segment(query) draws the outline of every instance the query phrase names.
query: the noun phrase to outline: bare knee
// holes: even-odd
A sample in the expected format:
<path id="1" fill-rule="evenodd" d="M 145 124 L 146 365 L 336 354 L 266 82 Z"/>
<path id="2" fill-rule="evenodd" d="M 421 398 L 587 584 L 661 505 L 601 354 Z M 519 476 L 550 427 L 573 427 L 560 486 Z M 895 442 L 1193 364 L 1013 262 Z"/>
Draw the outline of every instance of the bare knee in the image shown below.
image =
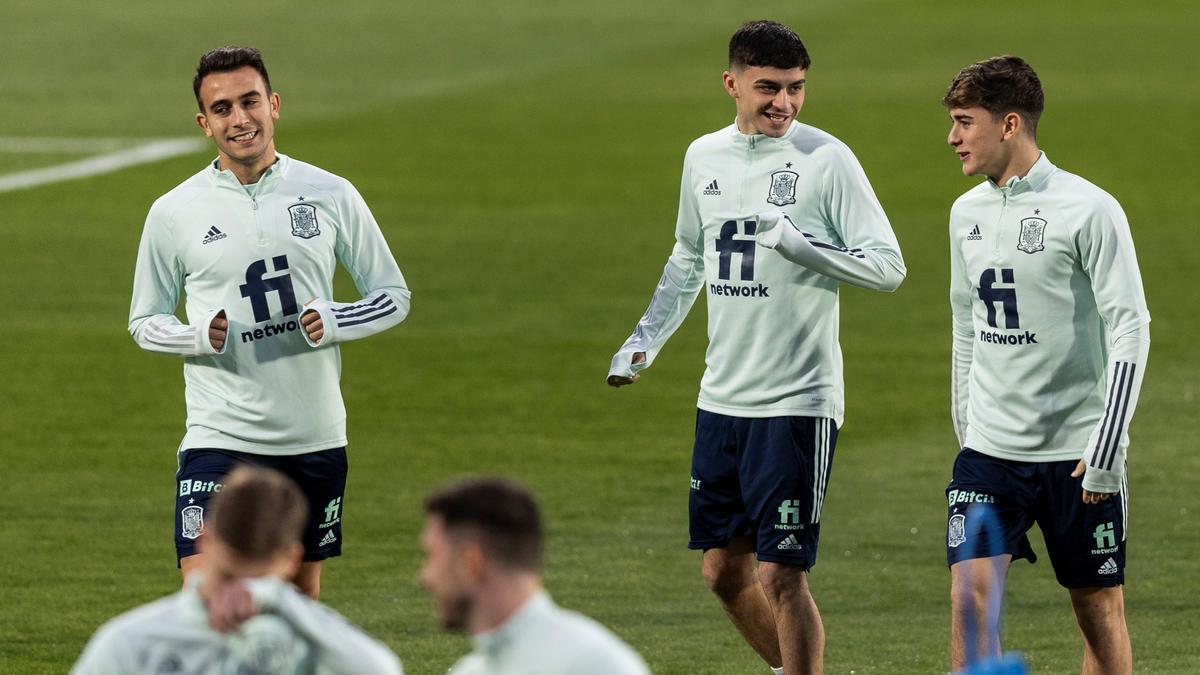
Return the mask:
<path id="1" fill-rule="evenodd" d="M 712 554 L 712 550 L 705 553 L 702 563 L 702 574 L 709 589 L 724 602 L 731 603 L 746 589 L 755 585 L 758 581 L 752 561 L 745 556 L 733 556 L 722 553 Z"/>
<path id="2" fill-rule="evenodd" d="M 1071 589 L 1070 594 L 1072 605 L 1078 622 L 1087 637 L 1090 628 L 1094 627 L 1102 629 L 1124 624 L 1123 587 L 1117 586 L 1095 588 Z"/>
<path id="3" fill-rule="evenodd" d="M 777 606 L 788 599 L 807 595 L 809 591 L 806 571 L 798 566 L 778 563 L 762 562 L 759 567 L 759 577 L 764 593 L 773 606 Z"/>

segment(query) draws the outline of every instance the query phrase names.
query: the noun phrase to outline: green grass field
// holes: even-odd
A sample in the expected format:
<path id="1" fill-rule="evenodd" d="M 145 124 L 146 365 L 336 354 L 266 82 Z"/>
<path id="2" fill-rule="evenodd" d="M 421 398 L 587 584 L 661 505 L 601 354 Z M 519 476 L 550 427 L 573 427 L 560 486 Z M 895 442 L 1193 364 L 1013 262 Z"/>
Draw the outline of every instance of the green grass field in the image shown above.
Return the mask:
<path id="1" fill-rule="evenodd" d="M 389 333 L 343 347 L 352 468 L 347 495 L 345 556 L 326 566 L 323 600 L 394 647 L 412 674 L 439 674 L 470 647 L 465 637 L 440 633 L 417 581 L 421 497 L 453 476 L 497 471 L 524 480 L 540 495 L 550 528 L 547 586 L 560 604 L 589 613 L 626 638 L 659 673 L 764 673 L 766 669 L 739 638 L 699 578 L 699 554 L 685 549 L 688 471 L 695 396 L 703 366 L 703 302 L 638 385 L 617 391 L 603 385 L 609 359 L 640 316 L 670 248 L 682 153 L 692 138 L 730 123 L 734 109 L 718 85 L 728 36 L 743 19 L 772 17 L 796 27 L 814 56 L 803 119 L 846 140 L 865 167 L 901 241 L 910 276 L 894 296 L 847 288 L 841 298 L 848 412 L 825 509 L 821 556 L 811 580 L 827 626 L 829 673 L 935 673 L 947 670 L 948 574 L 944 565 L 944 490 L 956 448 L 948 417 L 947 209 L 970 185 L 944 141 L 949 126 L 938 100 L 957 68 L 986 56 L 1017 52 L 1038 68 L 1048 94 L 1039 140 L 1053 161 L 1113 192 L 1130 216 L 1153 318 L 1151 361 L 1133 431 L 1127 606 L 1139 673 L 1200 673 L 1197 512 L 1200 287 L 1186 280 L 1199 269 L 1197 171 L 1195 16 L 1191 2 L 938 3 L 934 2 L 682 2 L 326 3 L 273 0 L 254 4 L 38 3 L 14 0 L 1 4 L 0 137 L 178 137 L 198 134 L 189 84 L 198 54 L 225 43 L 260 45 L 283 101 L 279 149 L 352 179 L 370 203 L 414 292 L 411 318 Z M 65 673 L 94 629 L 112 615 L 177 589 L 170 520 L 175 455 L 184 420 L 180 362 L 138 350 L 124 328 L 137 243 L 148 204 L 203 165 L 205 152 L 80 180 L 0 194 L 0 296 L 6 316 L 0 387 L 0 673 Z M 1080 646 L 1065 594 L 1044 562 L 1012 569 L 1004 646 L 1024 650 L 1037 673 L 1077 671 Z M 78 158 L 0 150 L 5 174 Z"/>

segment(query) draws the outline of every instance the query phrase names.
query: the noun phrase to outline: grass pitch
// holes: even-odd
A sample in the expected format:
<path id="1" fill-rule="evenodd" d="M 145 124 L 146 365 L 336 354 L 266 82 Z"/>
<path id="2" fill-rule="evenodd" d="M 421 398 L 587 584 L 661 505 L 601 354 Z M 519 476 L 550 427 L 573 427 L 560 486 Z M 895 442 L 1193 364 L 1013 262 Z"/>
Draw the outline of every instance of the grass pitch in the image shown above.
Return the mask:
<path id="1" fill-rule="evenodd" d="M 227 42 L 260 45 L 283 101 L 279 149 L 352 179 L 371 204 L 415 293 L 410 320 L 382 336 L 343 346 L 352 467 L 345 510 L 346 554 L 326 567 L 324 600 L 395 648 L 410 673 L 440 673 L 470 647 L 465 637 L 441 634 L 416 580 L 420 498 L 455 475 L 501 471 L 529 483 L 542 499 L 550 534 L 547 586 L 557 600 L 611 625 L 661 673 L 765 673 L 702 585 L 698 554 L 685 550 L 688 459 L 704 341 L 703 302 L 638 385 L 615 392 L 602 384 L 609 359 L 643 310 L 670 248 L 681 158 L 688 141 L 731 121 L 734 108 L 718 86 L 728 35 L 744 19 L 770 16 L 796 27 L 815 58 L 803 120 L 845 139 L 861 160 L 900 238 L 910 277 L 893 296 L 846 288 L 842 302 L 848 412 L 826 505 L 820 561 L 811 579 L 826 622 L 828 673 L 944 673 L 948 626 L 943 493 L 955 451 L 948 415 L 947 210 L 971 184 L 944 143 L 948 124 L 937 100 L 958 68 L 985 56 L 1017 52 L 1037 67 L 1048 93 L 1039 139 L 1053 161 L 1114 193 L 1130 216 L 1153 318 L 1151 360 L 1133 433 L 1127 610 L 1139 672 L 1200 671 L 1194 603 L 1199 549 L 1191 521 L 1200 463 L 1195 452 L 1200 291 L 1188 280 L 1197 268 L 1195 86 L 1191 3 L 1015 3 L 1002 10 L 980 4 L 857 2 L 762 3 L 749 10 L 727 3 L 562 3 L 528 1 L 404 6 L 381 2 L 190 6 L 131 1 L 105 5 L 8 3 L 0 11 L 8 56 L 0 75 L 2 133 L 22 137 L 157 137 L 196 134 L 189 79 L 199 53 Z M 198 169 L 211 152 L 0 196 L 6 334 L 0 409 L 4 478 L 0 494 L 0 672 L 64 673 L 96 627 L 110 616 L 176 589 L 170 521 L 176 446 L 184 428 L 180 362 L 140 351 L 124 331 L 132 269 L 144 214 L 152 200 Z M 1037 673 L 1077 670 L 1080 648 L 1066 598 L 1045 562 L 1014 567 L 1007 597 L 1005 648 L 1024 650 Z M 52 165 L 55 157 L 6 152 L 4 172 Z"/>

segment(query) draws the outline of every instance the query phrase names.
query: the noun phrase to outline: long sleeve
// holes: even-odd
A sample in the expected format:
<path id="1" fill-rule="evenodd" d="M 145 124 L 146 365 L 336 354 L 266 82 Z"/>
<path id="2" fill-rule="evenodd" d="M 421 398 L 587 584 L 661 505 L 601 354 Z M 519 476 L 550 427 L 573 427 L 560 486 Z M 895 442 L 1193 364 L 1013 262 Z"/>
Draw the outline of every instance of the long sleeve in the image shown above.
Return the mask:
<path id="1" fill-rule="evenodd" d="M 1097 307 L 1109 335 L 1109 349 L 1106 376 L 1104 415 L 1091 434 L 1084 457 L 1087 465 L 1082 487 L 1093 492 L 1110 493 L 1122 489 L 1129 441 L 1128 428 L 1136 408 L 1149 351 L 1149 316 L 1134 247 L 1125 215 L 1114 200 L 1105 204 L 1080 230 L 1077 241 L 1083 270 L 1090 280 Z"/>
<path id="2" fill-rule="evenodd" d="M 971 284 L 966 272 L 962 252 L 957 241 L 950 236 L 950 301 L 952 317 L 951 378 L 951 418 L 960 448 L 965 447 L 966 441 L 967 415 L 969 396 L 969 381 L 974 349 L 973 336 Z"/>
<path id="3" fill-rule="evenodd" d="M 283 618 L 314 647 L 318 673 L 333 675 L 368 673 L 380 675 L 400 675 L 403 671 L 398 657 L 384 645 L 352 625 L 336 612 L 301 595 L 284 582 L 275 578 L 261 578 L 247 581 L 247 586 L 255 600 L 264 611 L 273 613 Z"/>
<path id="4" fill-rule="evenodd" d="M 813 234 L 803 231 L 782 211 L 760 214 L 756 238 L 758 245 L 777 251 L 787 260 L 840 281 L 872 290 L 894 291 L 905 278 L 906 270 L 897 241 L 888 220 L 861 167 L 848 148 L 838 145 L 829 153 L 823 194 L 826 217 L 844 245 L 821 240 Z"/>
<path id="5" fill-rule="evenodd" d="M 155 204 L 147 217 L 137 256 L 128 326 L 128 330 L 138 345 L 146 350 L 185 356 L 211 355 L 221 353 L 212 348 L 207 329 L 214 317 L 223 310 L 219 307 L 206 310 L 195 325 L 182 323 L 175 314 L 183 281 L 183 270 L 175 254 L 168 219 Z"/>
<path id="6" fill-rule="evenodd" d="M 632 333 L 613 357 L 608 374 L 629 377 L 652 364 L 657 354 L 686 317 L 704 283 L 703 236 L 699 213 L 694 196 L 689 188 L 688 165 L 685 159 L 684 177 L 682 181 L 676 230 L 676 242 L 647 308 Z M 639 352 L 646 352 L 646 362 L 633 365 L 632 356 Z"/>
<path id="7" fill-rule="evenodd" d="M 349 195 L 342 207 L 348 212 L 342 214 L 344 227 L 339 233 L 335 251 L 338 259 L 348 271 L 362 297 L 354 302 L 338 302 L 328 299 L 317 299 L 307 305 L 305 309 L 318 311 L 325 329 L 320 343 L 312 342 L 305 331 L 305 339 L 314 347 L 368 337 L 399 324 L 408 314 L 411 302 L 411 293 L 378 225 L 362 197 L 352 187 L 348 187 Z"/>

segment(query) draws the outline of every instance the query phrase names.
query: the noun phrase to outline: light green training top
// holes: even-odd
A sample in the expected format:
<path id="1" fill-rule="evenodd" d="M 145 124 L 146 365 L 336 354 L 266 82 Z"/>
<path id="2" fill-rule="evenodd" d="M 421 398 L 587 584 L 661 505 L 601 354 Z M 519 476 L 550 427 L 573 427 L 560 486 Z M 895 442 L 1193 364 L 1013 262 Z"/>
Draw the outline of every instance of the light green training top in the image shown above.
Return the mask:
<path id="1" fill-rule="evenodd" d="M 630 647 L 597 622 L 580 614 L 559 608 L 543 590 L 533 596 L 502 625 L 496 629 L 473 637 L 475 650 L 460 660 L 450 671 L 450 675 L 648 675 L 650 671 L 641 657 Z"/>
<path id="2" fill-rule="evenodd" d="M 1128 221 L 1116 199 L 1084 179 L 1057 168 L 1042 154 L 1028 173 L 1001 187 L 988 180 L 962 195 L 951 208 L 949 232 L 951 261 L 950 297 L 953 317 L 952 415 L 961 446 L 1009 460 L 1037 462 L 1086 459 L 1088 465 L 1082 487 L 1095 492 L 1118 492 L 1124 481 L 1129 426 L 1137 401 L 1149 347 L 1149 315 Z"/>
<path id="3" fill-rule="evenodd" d="M 276 577 L 247 580 L 245 584 L 262 612 L 243 624 L 238 632 L 222 634 L 209 627 L 206 608 L 196 588 L 198 579 L 193 577 L 182 591 L 135 609 L 109 621 L 96 632 L 71 671 L 71 675 L 129 675 L 137 673 L 186 673 L 198 675 L 221 675 L 346 674 L 401 675 L 400 661 L 387 647 L 350 624 L 332 610 L 299 594 L 294 588 Z"/>
<path id="4" fill-rule="evenodd" d="M 609 375 L 629 376 L 649 366 L 687 314 L 700 290 L 707 291 L 709 344 L 697 407 L 711 412 L 740 417 L 805 416 L 832 418 L 840 427 L 845 413 L 842 359 L 839 342 L 838 289 L 840 282 L 887 292 L 898 288 L 906 272 L 895 234 L 858 161 L 846 145 L 821 130 L 795 122 L 781 138 L 742 134 L 734 124 L 693 141 L 685 156 L 674 247 L 647 311 L 612 360 Z M 636 352 L 647 352 L 647 363 L 635 366 L 630 361 Z"/>
<path id="5" fill-rule="evenodd" d="M 144 349 L 183 356 L 187 415 L 186 432 L 179 449 L 206 447 L 270 455 L 290 455 L 346 445 L 345 411 L 339 386 L 341 364 L 337 343 L 373 335 L 403 321 L 410 307 L 410 292 L 376 221 L 360 195 L 348 181 L 308 164 L 281 155 L 248 193 L 231 172 L 219 170 L 215 162 L 157 200 L 149 211 L 138 252 L 128 330 Z M 363 297 L 350 303 L 334 302 L 332 280 L 339 260 Z M 319 312 L 326 333 L 318 345 L 299 327 L 301 313 L 310 309 Z M 222 310 L 230 325 L 223 350 L 213 350 L 206 329 Z M 185 322 L 175 316 L 181 290 L 185 297 Z"/>

